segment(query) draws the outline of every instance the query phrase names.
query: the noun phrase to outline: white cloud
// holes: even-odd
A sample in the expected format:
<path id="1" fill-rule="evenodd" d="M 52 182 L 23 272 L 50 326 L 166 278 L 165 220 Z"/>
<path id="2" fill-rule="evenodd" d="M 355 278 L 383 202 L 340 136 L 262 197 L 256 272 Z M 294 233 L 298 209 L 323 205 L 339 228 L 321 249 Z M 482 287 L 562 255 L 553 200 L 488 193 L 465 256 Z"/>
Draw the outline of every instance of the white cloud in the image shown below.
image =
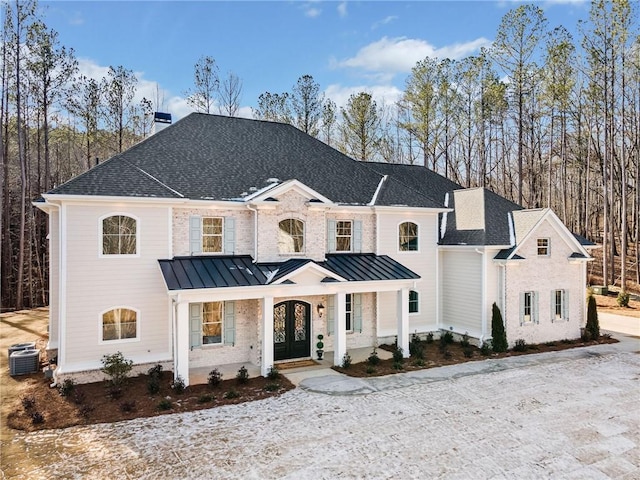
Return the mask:
<path id="1" fill-rule="evenodd" d="M 366 71 L 389 75 L 408 72 L 415 66 L 416 62 L 426 57 L 460 59 L 477 51 L 483 46 L 489 46 L 492 42 L 482 37 L 470 42 L 455 44 L 438 48 L 421 39 L 412 39 L 404 37 L 389 38 L 385 37 L 360 49 L 355 56 L 335 63 L 337 67 L 360 69 Z"/>
<path id="2" fill-rule="evenodd" d="M 383 25 L 385 25 L 389 23 L 398 19 L 400 17 L 393 15 L 395 16 L 388 16 L 382 20 L 376 22 L 371 26 L 372 30 L 374 30 Z"/>
<path id="3" fill-rule="evenodd" d="M 347 2 L 345 1 L 343 2 L 342 2 L 338 5 L 337 9 L 339 16 L 343 18 L 347 16 L 348 15 L 347 6 Z"/>
<path id="4" fill-rule="evenodd" d="M 79 11 L 75 11 L 69 19 L 69 24 L 75 26 L 84 24 L 84 19 Z"/>

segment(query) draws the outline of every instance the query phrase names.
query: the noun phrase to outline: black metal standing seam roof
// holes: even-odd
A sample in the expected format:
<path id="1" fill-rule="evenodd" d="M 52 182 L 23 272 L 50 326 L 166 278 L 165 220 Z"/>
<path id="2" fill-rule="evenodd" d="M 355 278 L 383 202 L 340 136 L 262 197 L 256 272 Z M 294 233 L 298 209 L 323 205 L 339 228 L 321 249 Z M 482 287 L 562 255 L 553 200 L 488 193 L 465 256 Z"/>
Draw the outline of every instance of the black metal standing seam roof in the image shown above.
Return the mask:
<path id="1" fill-rule="evenodd" d="M 174 259 L 158 260 L 167 288 L 171 291 L 210 288 L 239 287 L 267 285 L 311 262 L 316 264 L 350 281 L 374 281 L 420 279 L 418 275 L 398 262 L 385 255 L 381 256 L 373 254 L 329 254 L 326 261 L 318 262 L 308 259 L 293 259 L 280 263 L 255 264 L 250 256 L 208 256 L 176 257 Z M 272 279 L 267 278 L 271 272 L 278 272 Z"/>
<path id="2" fill-rule="evenodd" d="M 267 279 L 262 271 L 252 260 L 250 256 L 196 256 L 192 257 L 179 257 L 169 260 L 159 260 L 160 267 L 168 289 L 176 290 L 245 286 L 262 285 L 266 284 Z"/>

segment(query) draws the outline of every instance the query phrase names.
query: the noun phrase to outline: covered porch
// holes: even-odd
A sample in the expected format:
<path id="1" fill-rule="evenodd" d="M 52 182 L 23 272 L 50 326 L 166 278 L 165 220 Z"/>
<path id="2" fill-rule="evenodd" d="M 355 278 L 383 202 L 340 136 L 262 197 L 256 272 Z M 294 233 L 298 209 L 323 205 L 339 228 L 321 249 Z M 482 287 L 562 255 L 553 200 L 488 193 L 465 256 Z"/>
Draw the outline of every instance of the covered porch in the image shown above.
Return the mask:
<path id="1" fill-rule="evenodd" d="M 218 368 L 226 378 L 233 378 L 242 364 L 254 374 L 265 376 L 278 360 L 314 358 L 318 336 L 323 334 L 324 356 L 322 366 L 341 365 L 345 354 L 368 355 L 377 343 L 376 292 L 395 292 L 398 345 L 409 355 L 409 294 L 419 276 L 389 257 L 370 254 L 344 255 L 330 255 L 324 263 L 299 258 L 278 264 L 262 265 L 253 263 L 250 257 L 186 257 L 159 261 L 173 305 L 172 322 L 174 358 L 174 374 L 182 377 L 186 383 L 205 381 L 212 368 Z M 220 322 L 214 335 L 201 337 L 206 341 L 198 343 L 196 338 L 205 332 L 194 327 L 199 309 L 213 303 L 220 306 Z M 356 299 L 361 299 L 363 305 L 356 306 Z"/>

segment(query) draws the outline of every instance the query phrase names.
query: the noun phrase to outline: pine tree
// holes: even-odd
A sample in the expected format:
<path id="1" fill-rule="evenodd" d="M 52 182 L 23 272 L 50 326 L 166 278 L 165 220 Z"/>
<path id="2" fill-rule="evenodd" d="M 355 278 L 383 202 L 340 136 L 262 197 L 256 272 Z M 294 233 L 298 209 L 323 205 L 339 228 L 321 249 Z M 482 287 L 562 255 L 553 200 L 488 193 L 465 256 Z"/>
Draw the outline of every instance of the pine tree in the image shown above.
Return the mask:
<path id="1" fill-rule="evenodd" d="M 596 303 L 594 295 L 589 295 L 588 299 L 587 316 L 586 331 L 589 332 L 591 339 L 596 340 L 600 337 L 600 330 Z"/>
<path id="2" fill-rule="evenodd" d="M 492 348 L 494 352 L 504 352 L 507 350 L 508 346 L 503 320 L 499 307 L 493 302 L 492 309 Z"/>

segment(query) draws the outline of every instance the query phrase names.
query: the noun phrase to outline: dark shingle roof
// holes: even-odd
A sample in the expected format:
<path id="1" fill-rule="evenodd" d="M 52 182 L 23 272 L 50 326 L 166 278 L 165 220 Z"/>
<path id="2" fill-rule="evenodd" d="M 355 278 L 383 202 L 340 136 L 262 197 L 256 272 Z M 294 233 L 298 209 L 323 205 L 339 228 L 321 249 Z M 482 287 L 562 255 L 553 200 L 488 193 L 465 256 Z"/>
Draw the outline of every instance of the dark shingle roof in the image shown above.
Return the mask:
<path id="1" fill-rule="evenodd" d="M 170 260 L 158 260 L 168 290 L 185 290 L 192 289 L 266 285 L 271 284 L 308 263 L 314 263 L 349 281 L 370 281 L 419 279 L 419 276 L 388 256 L 378 256 L 374 254 L 338 254 L 327 256 L 327 260 L 319 263 L 309 259 L 294 259 L 279 263 L 254 264 L 250 256 L 208 256 L 176 257 Z M 293 283 L 288 280 L 282 283 Z"/>
<path id="2" fill-rule="evenodd" d="M 448 206 L 456 210 L 447 214 L 446 232 L 439 244 L 444 245 L 476 245 L 480 246 L 501 245 L 511 245 L 512 241 L 509 225 L 509 216 L 511 212 L 522 209 L 522 207 L 484 188 L 466 189 L 456 195 L 456 191 L 450 193 Z M 470 218 L 474 228 L 469 228 L 463 224 Z"/>

